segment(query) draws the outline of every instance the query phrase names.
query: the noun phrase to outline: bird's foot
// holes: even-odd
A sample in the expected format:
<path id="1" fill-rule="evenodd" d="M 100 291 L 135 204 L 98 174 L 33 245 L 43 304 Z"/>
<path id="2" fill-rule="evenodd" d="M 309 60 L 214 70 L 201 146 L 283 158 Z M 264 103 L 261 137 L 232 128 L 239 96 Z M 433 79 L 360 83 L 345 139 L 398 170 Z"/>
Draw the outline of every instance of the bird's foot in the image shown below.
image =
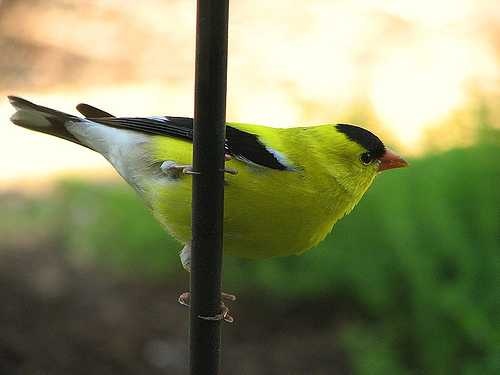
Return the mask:
<path id="1" fill-rule="evenodd" d="M 224 301 L 228 302 L 232 302 L 236 300 L 236 296 L 234 295 L 222 292 L 221 295 L 221 312 L 213 316 L 205 316 L 199 315 L 198 318 L 206 320 L 216 321 L 223 320 L 229 323 L 234 323 L 234 318 L 229 314 L 229 309 L 224 303 Z M 190 292 L 184 292 L 179 296 L 178 301 L 181 304 L 188 307 L 190 306 Z"/>
<path id="2" fill-rule="evenodd" d="M 162 163 L 160 167 L 161 171 L 168 176 L 178 178 L 182 174 L 200 174 L 192 170 L 192 165 L 184 165 L 178 164 L 174 161 L 170 160 L 167 160 Z"/>
<path id="3" fill-rule="evenodd" d="M 162 163 L 160 167 L 161 171 L 167 175 L 173 177 L 180 177 L 181 174 L 186 174 L 190 175 L 201 174 L 198 172 L 193 170 L 193 165 L 184 165 L 178 164 L 174 161 L 168 160 Z M 238 172 L 235 168 L 224 168 L 224 172 L 235 176 Z M 232 159 L 232 156 L 225 154 L 225 161 L 228 161 Z"/>

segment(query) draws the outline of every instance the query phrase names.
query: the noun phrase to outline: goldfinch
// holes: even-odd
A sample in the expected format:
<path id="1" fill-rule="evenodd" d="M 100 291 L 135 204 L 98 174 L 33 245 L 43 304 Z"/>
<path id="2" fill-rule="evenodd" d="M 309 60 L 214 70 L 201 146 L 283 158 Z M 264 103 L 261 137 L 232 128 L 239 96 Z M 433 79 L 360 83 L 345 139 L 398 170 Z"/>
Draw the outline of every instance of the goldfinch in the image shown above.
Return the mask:
<path id="1" fill-rule="evenodd" d="M 328 124 L 308 127 L 276 128 L 250 124 L 228 123 L 226 127 L 226 161 L 224 224 L 224 253 L 254 259 L 303 253 L 323 240 L 338 220 L 350 212 L 370 186 L 378 172 L 407 165 L 406 161 L 386 147 L 378 137 L 361 127 L 345 124 Z M 86 104 L 79 104 L 77 108 L 84 118 L 40 106 L 18 97 L 10 96 L 9 100 L 16 110 L 11 120 L 15 125 L 63 138 L 98 152 L 106 158 L 127 183 L 133 187 L 163 227 L 184 246 L 180 256 L 184 269 L 190 270 L 191 212 L 191 174 L 193 126 L 193 118 L 162 116 L 144 118 L 136 117 L 115 117 L 109 113 Z"/>

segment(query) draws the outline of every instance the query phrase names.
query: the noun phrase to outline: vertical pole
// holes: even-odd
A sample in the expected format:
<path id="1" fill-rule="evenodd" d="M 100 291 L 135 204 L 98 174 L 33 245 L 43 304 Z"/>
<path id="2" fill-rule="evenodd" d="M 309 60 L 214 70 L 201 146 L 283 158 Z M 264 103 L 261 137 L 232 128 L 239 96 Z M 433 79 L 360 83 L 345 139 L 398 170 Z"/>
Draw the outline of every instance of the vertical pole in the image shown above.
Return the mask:
<path id="1" fill-rule="evenodd" d="M 191 296 L 190 323 L 190 375 L 215 375 L 219 373 L 221 336 L 221 322 L 217 321 L 201 319 L 200 316 L 214 316 L 220 313 L 221 272 L 222 268 L 223 203 L 224 193 L 224 151 L 227 73 L 228 15 L 229 0 L 197 0 L 195 90 L 194 129 L 193 152 L 193 171 L 200 173 L 193 176 L 192 217 L 192 243 L 190 283 Z"/>

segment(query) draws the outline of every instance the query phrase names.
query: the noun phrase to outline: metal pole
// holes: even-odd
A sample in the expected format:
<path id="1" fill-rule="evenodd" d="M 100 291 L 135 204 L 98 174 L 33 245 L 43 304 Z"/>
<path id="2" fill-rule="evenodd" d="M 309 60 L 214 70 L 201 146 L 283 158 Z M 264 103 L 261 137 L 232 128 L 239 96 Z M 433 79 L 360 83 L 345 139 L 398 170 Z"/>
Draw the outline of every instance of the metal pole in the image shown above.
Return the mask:
<path id="1" fill-rule="evenodd" d="M 194 132 L 193 151 L 193 170 L 200 173 L 193 175 L 192 218 L 192 250 L 190 288 L 191 292 L 190 327 L 190 375 L 215 375 L 219 373 L 221 332 L 220 321 L 200 319 L 200 316 L 214 316 L 220 313 L 221 272 L 222 268 L 223 201 L 224 195 L 224 152 L 227 70 L 228 14 L 229 0 L 197 0 L 197 7 L 195 89 Z"/>

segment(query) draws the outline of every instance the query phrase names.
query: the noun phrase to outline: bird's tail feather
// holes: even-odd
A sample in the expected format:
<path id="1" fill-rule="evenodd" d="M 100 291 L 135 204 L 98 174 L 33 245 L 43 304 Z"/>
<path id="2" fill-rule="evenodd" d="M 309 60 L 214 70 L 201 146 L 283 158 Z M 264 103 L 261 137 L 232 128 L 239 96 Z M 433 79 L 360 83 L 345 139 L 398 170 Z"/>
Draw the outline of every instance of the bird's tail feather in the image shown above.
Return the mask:
<path id="1" fill-rule="evenodd" d="M 68 121 L 77 121 L 80 119 L 75 116 L 49 108 L 41 106 L 16 96 L 7 96 L 10 102 L 17 111 L 12 115 L 11 120 L 16 125 L 32 130 L 56 136 L 73 142 L 85 146 L 66 129 L 65 123 Z"/>

